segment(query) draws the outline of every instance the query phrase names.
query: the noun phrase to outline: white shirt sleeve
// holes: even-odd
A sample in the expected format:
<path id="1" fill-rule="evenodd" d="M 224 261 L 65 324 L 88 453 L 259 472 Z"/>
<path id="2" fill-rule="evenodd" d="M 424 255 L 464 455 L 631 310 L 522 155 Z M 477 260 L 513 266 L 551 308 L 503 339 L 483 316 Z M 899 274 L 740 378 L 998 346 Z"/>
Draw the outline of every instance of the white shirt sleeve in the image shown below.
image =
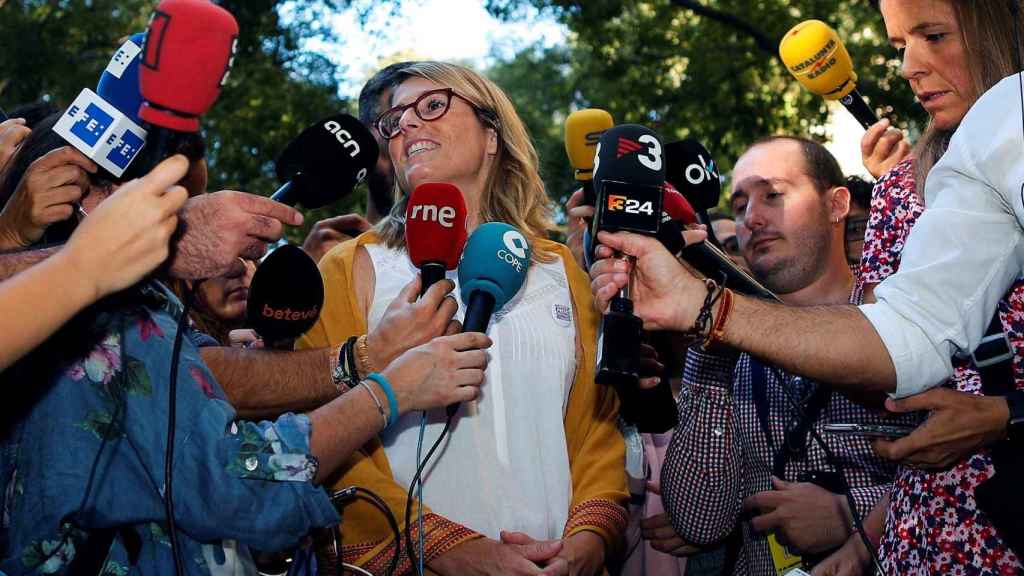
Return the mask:
<path id="1" fill-rule="evenodd" d="M 1024 207 L 1022 201 L 1024 178 L 1024 129 L 1019 74 L 1006 78 L 982 96 L 965 117 L 950 144 L 949 149 L 928 175 L 925 194 L 927 207 L 909 235 L 898 272 L 878 285 L 875 292 L 878 303 L 859 307 L 883 340 L 896 369 L 897 381 L 896 397 L 905 397 L 937 386 L 953 375 L 951 356 L 976 349 L 1001 299 L 1024 268 Z"/>

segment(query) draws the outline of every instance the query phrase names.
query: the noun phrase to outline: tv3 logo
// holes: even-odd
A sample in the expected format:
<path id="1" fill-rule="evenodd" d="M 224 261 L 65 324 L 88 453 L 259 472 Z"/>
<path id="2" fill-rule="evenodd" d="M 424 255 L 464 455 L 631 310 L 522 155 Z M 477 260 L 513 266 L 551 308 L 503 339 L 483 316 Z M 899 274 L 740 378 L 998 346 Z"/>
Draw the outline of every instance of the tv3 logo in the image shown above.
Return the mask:
<path id="1" fill-rule="evenodd" d="M 642 203 L 638 200 L 621 195 L 609 195 L 607 198 L 607 210 L 614 212 L 620 211 L 629 214 L 640 214 L 653 215 L 654 209 L 651 201 L 647 201 Z"/>
<path id="2" fill-rule="evenodd" d="M 618 141 L 618 146 L 616 158 L 617 159 L 633 152 L 638 152 L 644 148 L 640 144 L 649 145 L 645 153 L 637 153 L 637 159 L 641 165 L 655 172 L 660 172 L 663 166 L 661 142 L 652 134 L 643 134 L 635 141 L 620 137 Z M 600 165 L 601 151 L 601 142 L 598 142 L 595 154 L 594 174 L 597 173 Z"/>

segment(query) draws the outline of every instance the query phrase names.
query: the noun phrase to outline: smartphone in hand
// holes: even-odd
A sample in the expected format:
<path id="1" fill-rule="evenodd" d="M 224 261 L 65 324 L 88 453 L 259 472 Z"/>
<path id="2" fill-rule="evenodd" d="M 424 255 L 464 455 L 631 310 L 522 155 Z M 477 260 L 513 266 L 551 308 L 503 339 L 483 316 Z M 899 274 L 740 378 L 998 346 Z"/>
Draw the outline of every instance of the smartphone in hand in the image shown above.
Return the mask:
<path id="1" fill-rule="evenodd" d="M 902 425 L 874 424 L 862 423 L 829 423 L 823 425 L 823 430 L 828 433 L 843 436 L 858 436 L 872 438 L 895 439 L 901 438 L 911 433 L 915 428 L 914 426 Z"/>

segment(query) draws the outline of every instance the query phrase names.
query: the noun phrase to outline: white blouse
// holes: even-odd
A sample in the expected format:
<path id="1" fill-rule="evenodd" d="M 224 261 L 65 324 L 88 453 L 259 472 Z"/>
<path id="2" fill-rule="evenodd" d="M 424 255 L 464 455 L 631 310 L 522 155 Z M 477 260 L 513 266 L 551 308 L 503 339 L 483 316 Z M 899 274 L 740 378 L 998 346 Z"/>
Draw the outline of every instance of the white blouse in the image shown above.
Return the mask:
<path id="1" fill-rule="evenodd" d="M 493 342 L 480 398 L 460 407 L 449 435 L 424 471 L 423 500 L 433 511 L 496 540 L 501 530 L 522 531 L 537 539 L 560 539 L 568 516 L 572 487 L 563 421 L 576 368 L 576 342 L 575 315 L 563 262 L 558 258 L 550 263 L 532 262 L 523 288 L 506 306 L 496 311 L 487 332 Z M 418 273 L 405 252 L 373 244 L 367 246 L 377 279 L 368 321 L 369 330 L 375 329 L 388 305 Z M 416 451 L 421 412 L 410 412 L 401 417 L 396 425 L 382 434 L 382 440 L 395 480 L 407 490 L 416 470 Z M 444 408 L 430 411 L 422 448 L 424 455 L 443 430 L 445 419 Z M 457 287 L 453 293 L 461 306 L 455 318 L 461 320 L 466 312 Z M 449 272 L 447 277 L 458 284 L 456 272 Z"/>

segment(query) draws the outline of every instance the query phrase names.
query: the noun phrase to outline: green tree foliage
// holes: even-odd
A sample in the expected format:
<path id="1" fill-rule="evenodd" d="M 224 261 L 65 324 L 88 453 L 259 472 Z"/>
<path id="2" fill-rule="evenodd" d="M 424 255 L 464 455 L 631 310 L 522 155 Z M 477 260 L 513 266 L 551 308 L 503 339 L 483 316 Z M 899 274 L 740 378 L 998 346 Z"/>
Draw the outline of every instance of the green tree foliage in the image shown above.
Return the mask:
<path id="1" fill-rule="evenodd" d="M 891 115 L 900 126 L 916 129 L 924 119 L 905 82 L 899 78 L 895 51 L 888 47 L 880 15 L 865 1 L 821 0 L 586 0 L 488 0 L 488 9 L 497 16 L 511 20 L 522 17 L 524 7 L 532 6 L 555 16 L 571 30 L 568 45 L 545 53 L 533 48 L 519 55 L 515 61 L 498 65 L 492 74 L 517 100 L 520 110 L 525 110 L 540 149 L 549 153 L 557 147 L 544 139 L 561 139 L 560 123 L 573 108 L 600 107 L 611 112 L 617 123 L 641 123 L 658 131 L 667 142 L 691 136 L 704 143 L 725 170 L 750 142 L 771 134 L 784 133 L 823 137 L 828 108 L 822 99 L 807 92 L 792 79 L 776 54 L 779 41 L 788 29 L 804 19 L 821 18 L 837 29 L 848 47 L 860 77 L 859 89 L 881 115 Z M 562 168 L 545 158 L 546 180 L 553 197 L 564 201 L 564 181 L 551 180 L 552 174 L 571 174 L 564 152 L 559 157 Z M 543 114 L 550 125 L 543 127 L 534 114 Z M 547 74 L 560 73 L 549 87 Z"/>
<path id="2" fill-rule="evenodd" d="M 318 119 L 344 110 L 350 106 L 336 95 L 340 70 L 325 58 L 303 48 L 306 40 L 330 41 L 335 37 L 324 25 L 326 15 L 348 6 L 350 0 L 322 0 L 294 3 L 282 11 L 283 0 L 225 0 L 219 3 L 235 16 L 240 26 L 239 52 L 227 85 L 213 109 L 203 119 L 210 169 L 210 190 L 233 189 L 268 195 L 278 187 L 272 166 L 275 158 L 300 131 Z M 46 100 L 64 108 L 85 87 L 94 88 L 112 53 L 129 34 L 143 30 L 156 1 L 128 0 L 0 0 L 0 105 L 8 109 L 25 102 Z M 363 200 L 361 194 L 353 194 L 337 205 L 307 214 L 307 226 L 325 214 L 349 210 Z M 292 238 L 302 238 L 305 230 L 292 230 Z"/>

